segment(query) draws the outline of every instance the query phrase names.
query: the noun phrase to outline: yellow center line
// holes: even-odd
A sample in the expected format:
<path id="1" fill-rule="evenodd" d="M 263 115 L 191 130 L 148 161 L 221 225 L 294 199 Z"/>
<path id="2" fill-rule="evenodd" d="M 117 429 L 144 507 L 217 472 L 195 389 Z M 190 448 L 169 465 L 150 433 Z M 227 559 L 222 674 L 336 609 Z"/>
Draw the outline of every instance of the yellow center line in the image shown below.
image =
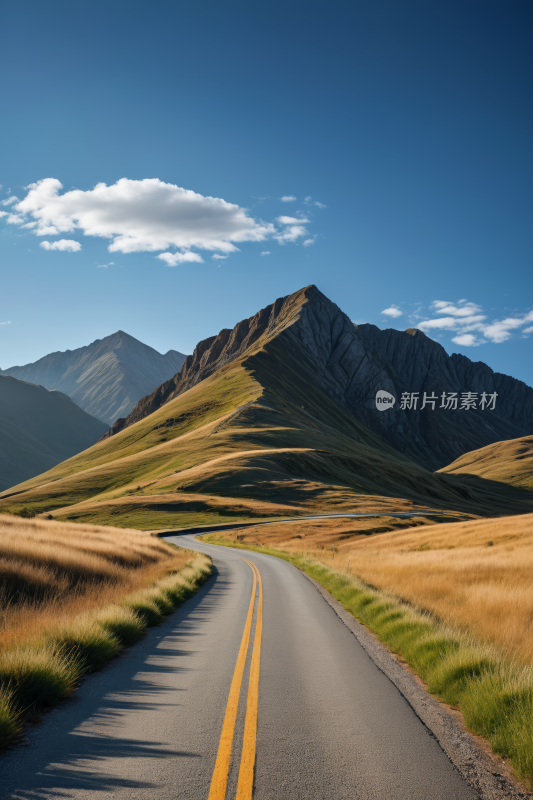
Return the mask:
<path id="1" fill-rule="evenodd" d="M 257 616 L 251 662 L 243 745 L 237 790 L 236 800 L 251 800 L 252 796 L 256 750 L 257 720 L 260 661 L 262 625 L 263 594 L 261 576 L 256 566 L 248 562 L 257 575 L 259 586 L 259 595 Z"/>
<path id="2" fill-rule="evenodd" d="M 247 655 L 255 600 L 257 580 L 255 571 L 252 567 L 253 577 L 253 588 L 246 622 L 230 689 L 218 751 L 209 794 L 208 800 L 224 800 L 225 796 L 230 762 L 233 739 L 242 679 Z"/>

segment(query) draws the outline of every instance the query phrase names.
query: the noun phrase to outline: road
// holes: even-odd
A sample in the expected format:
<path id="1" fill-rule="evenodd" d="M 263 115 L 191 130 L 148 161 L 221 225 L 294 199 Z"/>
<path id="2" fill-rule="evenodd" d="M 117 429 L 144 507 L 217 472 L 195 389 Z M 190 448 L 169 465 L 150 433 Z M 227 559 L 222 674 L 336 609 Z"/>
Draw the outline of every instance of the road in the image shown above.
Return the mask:
<path id="1" fill-rule="evenodd" d="M 171 800 L 245 800 L 253 794 L 254 800 L 473 800 L 477 795 L 462 779 L 436 741 L 389 679 L 381 672 L 309 580 L 290 563 L 265 555 L 203 544 L 191 534 L 172 537 L 168 540 L 212 555 L 217 572 L 196 595 L 163 624 L 101 672 L 89 677 L 72 701 L 48 715 L 30 732 L 28 747 L 14 749 L 0 760 L 1 799 L 72 798 L 76 800 Z M 263 609 L 259 613 L 260 589 L 263 595 Z"/>

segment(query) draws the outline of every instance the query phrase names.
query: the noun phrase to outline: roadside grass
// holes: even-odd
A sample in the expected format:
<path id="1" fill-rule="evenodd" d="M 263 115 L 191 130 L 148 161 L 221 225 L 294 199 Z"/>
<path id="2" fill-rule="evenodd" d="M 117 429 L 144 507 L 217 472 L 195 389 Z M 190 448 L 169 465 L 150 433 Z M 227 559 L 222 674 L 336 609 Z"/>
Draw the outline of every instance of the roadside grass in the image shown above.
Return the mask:
<path id="1" fill-rule="evenodd" d="M 376 589 L 358 578 L 304 555 L 251 544 L 240 544 L 211 533 L 201 538 L 209 543 L 256 551 L 281 558 L 293 564 L 321 584 L 350 613 L 371 631 L 394 652 L 401 656 L 425 682 L 430 693 L 461 711 L 467 727 L 490 742 L 494 752 L 507 759 L 518 777 L 529 789 L 533 788 L 533 668 L 515 660 L 496 646 L 482 641 L 401 600 L 390 592 Z"/>
<path id="2" fill-rule="evenodd" d="M 122 648 L 139 640 L 148 628 L 159 624 L 186 599 L 194 594 L 211 573 L 211 562 L 205 555 L 195 553 L 184 569 L 176 574 L 167 576 L 150 588 L 125 597 L 121 604 L 93 610 L 73 619 L 70 625 L 52 630 L 43 635 L 40 641 L 18 646 L 0 654 L 0 749 L 14 743 L 22 734 L 24 722 L 37 719 L 41 711 L 69 697 L 79 684 L 84 675 L 100 669 L 119 653 Z"/>
<path id="3" fill-rule="evenodd" d="M 8 586 L 11 594 L 2 597 L 0 624 L 0 749 L 16 741 L 21 735 L 26 722 L 38 719 L 41 712 L 70 696 L 84 675 L 102 668 L 125 647 L 138 641 L 150 626 L 156 625 L 198 589 L 211 573 L 211 562 L 206 556 L 174 546 L 146 533 L 44 521 L 0 517 L 0 577 Z"/>

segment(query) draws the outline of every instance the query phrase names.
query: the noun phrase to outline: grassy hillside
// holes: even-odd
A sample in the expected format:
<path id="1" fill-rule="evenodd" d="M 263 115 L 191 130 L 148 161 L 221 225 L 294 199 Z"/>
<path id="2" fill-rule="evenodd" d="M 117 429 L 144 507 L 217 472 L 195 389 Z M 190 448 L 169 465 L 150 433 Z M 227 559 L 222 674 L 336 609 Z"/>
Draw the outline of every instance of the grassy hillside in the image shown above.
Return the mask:
<path id="1" fill-rule="evenodd" d="M 474 475 L 489 480 L 533 491 L 533 435 L 512 440 L 499 442 L 477 450 L 467 453 L 440 471 L 442 473 L 457 475 Z"/>
<path id="2" fill-rule="evenodd" d="M 107 425 L 86 413 L 61 392 L 47 391 L 44 387 L 25 382 L 8 376 L 0 375 L 0 490 L 4 490 L 43 472 L 95 443 L 108 430 Z"/>
<path id="3" fill-rule="evenodd" d="M 176 547 L 140 531 L 77 525 L 40 520 L 26 520 L 0 514 L 0 750 L 20 738 L 24 721 L 34 721 L 41 711 L 67 697 L 74 691 L 83 675 L 102 667 L 125 647 L 141 638 L 147 627 L 156 624 L 188 597 L 206 580 L 211 570 L 210 560 L 205 555 Z"/>
<path id="4" fill-rule="evenodd" d="M 319 388 L 316 376 L 302 363 L 290 358 L 272 329 L 241 358 L 227 364 L 144 419 L 43 474 L 0 495 L 0 511 L 52 514 L 55 518 L 144 529 L 166 528 L 233 520 L 293 516 L 314 511 L 373 510 L 449 509 L 475 515 L 533 510 L 533 496 L 528 491 L 470 476 L 436 475 L 414 464 L 373 434 Z"/>

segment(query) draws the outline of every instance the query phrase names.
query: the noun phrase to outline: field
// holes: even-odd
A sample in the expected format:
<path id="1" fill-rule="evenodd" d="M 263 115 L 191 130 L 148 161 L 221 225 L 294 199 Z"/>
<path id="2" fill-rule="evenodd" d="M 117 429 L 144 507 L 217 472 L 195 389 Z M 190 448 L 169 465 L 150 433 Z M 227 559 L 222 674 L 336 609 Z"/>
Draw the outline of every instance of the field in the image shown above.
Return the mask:
<path id="1" fill-rule="evenodd" d="M 365 520 L 331 520 L 320 522 L 283 523 L 223 534 L 226 538 L 243 543 L 260 544 L 293 553 L 305 554 L 317 561 L 362 578 L 367 584 L 390 592 L 414 605 L 499 647 L 503 652 L 528 664 L 533 663 L 533 514 L 495 519 L 433 524 L 422 517 L 409 520 L 400 520 L 388 517 Z"/>
<path id="2" fill-rule="evenodd" d="M 148 625 L 157 624 L 200 586 L 211 572 L 210 560 L 201 554 L 172 546 L 157 538 L 139 531 L 18 518 L 2 514 L 0 523 L 0 748 L 20 736 L 23 720 L 35 718 L 42 709 L 68 696 L 76 687 L 83 674 L 102 667 L 125 646 L 139 640 Z"/>

